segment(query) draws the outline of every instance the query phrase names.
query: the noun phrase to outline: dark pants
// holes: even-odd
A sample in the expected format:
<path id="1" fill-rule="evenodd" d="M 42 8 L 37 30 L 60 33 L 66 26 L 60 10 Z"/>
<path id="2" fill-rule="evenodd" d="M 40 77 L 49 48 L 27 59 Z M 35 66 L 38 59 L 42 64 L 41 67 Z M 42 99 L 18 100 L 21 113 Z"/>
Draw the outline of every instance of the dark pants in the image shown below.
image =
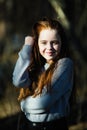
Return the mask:
<path id="1" fill-rule="evenodd" d="M 54 121 L 42 123 L 31 122 L 29 121 L 27 122 L 28 128 L 28 130 L 52 130 L 50 129 L 55 130 L 68 130 L 67 123 L 65 119 L 66 118 L 62 118 Z"/>
<path id="2" fill-rule="evenodd" d="M 20 128 L 19 130 L 52 130 L 50 129 L 55 130 L 68 130 L 68 127 L 67 122 L 65 118 L 63 118 L 53 121 L 48 122 L 44 122 L 40 123 L 41 122 L 37 123 L 39 122 L 31 122 L 25 118 L 25 120 L 26 121 L 22 122 L 21 121 Z"/>

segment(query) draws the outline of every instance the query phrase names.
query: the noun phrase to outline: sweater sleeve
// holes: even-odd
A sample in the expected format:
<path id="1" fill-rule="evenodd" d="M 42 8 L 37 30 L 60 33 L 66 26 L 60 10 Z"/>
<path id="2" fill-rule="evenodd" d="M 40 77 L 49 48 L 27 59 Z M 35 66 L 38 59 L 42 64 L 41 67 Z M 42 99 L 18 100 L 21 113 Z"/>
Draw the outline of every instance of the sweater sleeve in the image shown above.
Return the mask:
<path id="1" fill-rule="evenodd" d="M 57 67 L 54 72 L 52 80 L 52 87 L 51 98 L 51 102 L 52 104 L 59 99 L 61 99 L 59 98 L 67 94 L 67 97 L 65 98 L 69 99 L 73 86 L 73 72 L 74 74 L 73 70 L 74 71 L 73 67 L 73 63 L 71 59 L 67 58 L 64 58 L 60 60 L 57 66 Z"/>
<path id="2" fill-rule="evenodd" d="M 50 92 L 47 92 L 39 96 L 38 94 L 38 96 L 34 98 L 31 96 L 25 100 L 27 101 L 25 102 L 23 101 L 21 105 L 23 106 L 23 105 L 28 107 L 28 109 L 30 112 L 33 110 L 33 114 L 35 109 L 35 113 L 39 113 L 40 111 L 43 112 L 47 110 L 51 107 L 53 107 L 51 106 L 63 96 L 66 95 L 68 96 L 66 98 L 68 99 L 71 93 L 71 92 L 73 85 L 73 64 L 72 60 L 71 60 L 68 58 L 64 58 L 60 60 L 59 61 L 57 67 L 54 72 L 52 79 L 52 87 Z M 28 103 L 28 106 L 27 105 Z"/>
<path id="3" fill-rule="evenodd" d="M 27 69 L 30 63 L 30 56 L 32 48 L 30 45 L 24 45 L 23 47 L 18 54 L 18 58 L 16 63 L 14 69 L 12 77 L 12 81 L 14 86 L 17 87 L 21 87 L 28 86 L 32 83 L 31 82 L 29 78 L 29 75 Z"/>

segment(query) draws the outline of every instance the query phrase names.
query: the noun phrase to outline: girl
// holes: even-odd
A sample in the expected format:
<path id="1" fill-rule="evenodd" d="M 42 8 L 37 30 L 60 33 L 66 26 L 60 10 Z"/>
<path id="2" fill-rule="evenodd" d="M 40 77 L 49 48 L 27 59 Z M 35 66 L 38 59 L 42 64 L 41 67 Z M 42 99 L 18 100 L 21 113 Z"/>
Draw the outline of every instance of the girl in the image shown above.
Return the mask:
<path id="1" fill-rule="evenodd" d="M 32 36 L 29 36 L 25 37 L 25 42 L 22 48 L 19 53 L 19 56 L 14 69 L 13 76 L 13 82 L 14 86 L 21 88 L 20 93 L 18 99 L 20 102 L 21 109 L 24 113 L 28 121 L 28 130 L 51 130 L 49 129 L 56 130 L 68 130 L 67 120 L 66 120 L 69 113 L 69 101 L 71 94 L 73 86 L 73 62 L 71 58 L 69 57 L 67 49 L 67 42 L 65 38 L 65 33 L 59 21 L 57 20 L 45 18 L 35 23 L 32 30 Z"/>

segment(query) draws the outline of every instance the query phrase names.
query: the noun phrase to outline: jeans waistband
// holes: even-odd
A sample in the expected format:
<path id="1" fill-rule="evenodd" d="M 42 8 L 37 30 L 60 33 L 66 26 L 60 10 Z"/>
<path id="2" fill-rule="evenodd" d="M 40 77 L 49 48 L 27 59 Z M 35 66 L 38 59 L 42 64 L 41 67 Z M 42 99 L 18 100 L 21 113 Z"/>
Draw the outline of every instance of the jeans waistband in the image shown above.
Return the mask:
<path id="1" fill-rule="evenodd" d="M 62 117 L 62 118 L 51 121 L 47 122 L 33 122 L 29 121 L 29 125 L 30 124 L 33 126 L 48 126 L 58 124 L 62 124 L 60 123 L 66 122 L 66 121 L 65 117 Z"/>
<path id="2" fill-rule="evenodd" d="M 52 121 L 46 122 L 34 122 L 28 121 L 28 129 L 31 130 L 52 130 L 50 129 L 55 130 L 68 130 L 68 127 L 67 122 L 65 118 L 66 117 L 62 117 L 62 118 Z"/>

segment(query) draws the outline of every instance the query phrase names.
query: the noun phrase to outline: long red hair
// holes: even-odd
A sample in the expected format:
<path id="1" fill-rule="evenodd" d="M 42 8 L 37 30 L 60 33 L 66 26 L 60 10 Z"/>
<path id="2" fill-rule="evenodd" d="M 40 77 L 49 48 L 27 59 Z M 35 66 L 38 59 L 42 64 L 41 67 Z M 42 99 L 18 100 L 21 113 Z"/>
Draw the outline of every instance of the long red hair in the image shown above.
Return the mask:
<path id="1" fill-rule="evenodd" d="M 24 98 L 25 98 L 30 95 L 37 96 L 37 95 L 42 93 L 42 90 L 44 86 L 46 86 L 48 91 L 50 91 L 51 85 L 51 80 L 54 69 L 56 66 L 56 62 L 57 64 L 58 59 L 65 57 L 68 57 L 67 44 L 66 46 L 67 42 L 67 41 L 64 30 L 59 21 L 57 20 L 45 18 L 43 18 L 43 19 L 35 23 L 32 30 L 33 35 L 35 42 L 32 50 L 31 61 L 30 66 L 28 68 L 30 78 L 32 82 L 31 86 L 28 86 L 26 89 L 25 87 L 20 89 L 20 93 L 18 99 L 19 101 Z M 49 68 L 45 71 L 41 73 L 41 70 L 44 65 L 46 62 L 44 58 L 40 55 L 38 45 L 38 38 L 41 31 L 45 29 L 49 29 L 48 28 L 57 30 L 58 34 L 60 37 L 62 45 L 61 48 L 60 54 L 58 54 L 51 64 Z"/>

